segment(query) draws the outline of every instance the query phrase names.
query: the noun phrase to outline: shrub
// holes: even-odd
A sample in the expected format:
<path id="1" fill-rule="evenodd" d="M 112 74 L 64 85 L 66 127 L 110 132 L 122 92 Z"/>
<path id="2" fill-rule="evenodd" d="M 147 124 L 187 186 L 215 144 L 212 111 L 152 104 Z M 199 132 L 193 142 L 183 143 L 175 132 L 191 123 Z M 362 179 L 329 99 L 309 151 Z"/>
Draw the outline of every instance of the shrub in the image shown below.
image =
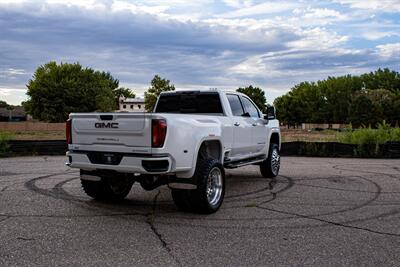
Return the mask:
<path id="1" fill-rule="evenodd" d="M 394 141 L 400 141 L 400 128 L 393 128 L 391 131 L 391 140 Z"/>
<path id="2" fill-rule="evenodd" d="M 384 120 L 382 123 L 378 123 L 377 129 L 373 129 L 369 126 L 370 127 L 365 127 L 358 129 L 352 130 L 354 129 L 347 129 L 338 135 L 339 141 L 343 143 L 356 144 L 360 145 L 369 144 L 374 144 L 376 145 L 383 144 L 389 141 L 400 141 L 400 127 L 393 128 L 388 124 Z"/>
<path id="3" fill-rule="evenodd" d="M 358 145 L 357 154 L 360 156 L 377 156 L 381 153 L 380 149 L 380 145 L 382 145 L 389 141 L 400 141 L 400 127 L 393 128 L 388 124 L 384 121 L 377 124 L 377 129 L 373 129 L 369 126 L 354 130 L 350 128 L 343 132 L 339 134 L 338 138 L 340 142 L 350 144 L 354 144 Z"/>
<path id="4" fill-rule="evenodd" d="M 0 132 L 0 156 L 6 156 L 9 151 L 9 146 L 8 141 L 12 139 L 12 134 L 5 132 Z"/>

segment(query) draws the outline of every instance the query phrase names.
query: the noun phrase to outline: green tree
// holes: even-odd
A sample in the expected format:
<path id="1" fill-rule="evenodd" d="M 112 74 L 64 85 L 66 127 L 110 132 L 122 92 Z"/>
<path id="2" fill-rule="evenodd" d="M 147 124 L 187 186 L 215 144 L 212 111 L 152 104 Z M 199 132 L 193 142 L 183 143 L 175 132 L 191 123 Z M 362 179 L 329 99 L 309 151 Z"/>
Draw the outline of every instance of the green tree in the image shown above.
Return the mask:
<path id="1" fill-rule="evenodd" d="M 0 100 L 0 108 L 8 108 L 9 106 L 9 105 L 6 101 Z"/>
<path id="2" fill-rule="evenodd" d="M 377 122 L 376 117 L 376 109 L 373 102 L 372 101 L 365 93 L 362 93 L 358 94 L 353 98 L 352 103 L 349 114 L 349 119 L 354 127 L 367 126 L 375 126 L 376 122 Z"/>
<path id="3" fill-rule="evenodd" d="M 365 89 L 360 91 L 356 92 L 352 98 L 352 102 L 350 108 L 349 117 L 349 121 L 356 127 L 362 125 L 375 127 L 379 122 L 390 120 L 394 125 L 396 120 L 396 115 L 398 115 L 395 100 L 395 94 L 388 90 L 384 89 L 366 90 Z"/>
<path id="4" fill-rule="evenodd" d="M 74 112 L 111 111 L 115 109 L 115 97 L 114 90 L 119 86 L 119 81 L 113 78 L 110 73 L 96 71 L 90 68 L 84 68 L 78 63 L 71 64 L 67 63 L 58 64 L 53 61 L 38 67 L 34 74 L 32 79 L 26 84 L 28 89 L 27 94 L 29 98 L 23 105 L 26 111 L 36 119 L 51 122 L 62 122 L 66 120 L 69 113 Z"/>
<path id="5" fill-rule="evenodd" d="M 362 84 L 359 77 L 348 75 L 344 76 L 338 77 L 329 77 L 325 80 L 317 82 L 317 89 L 319 90 L 325 101 L 322 109 L 321 118 L 313 122 L 322 123 L 320 122 L 329 123 L 346 123 L 348 119 L 348 115 L 352 96 L 355 92 L 361 90 Z"/>
<path id="6" fill-rule="evenodd" d="M 262 89 L 258 87 L 254 87 L 251 85 L 243 88 L 241 87 L 236 90 L 236 91 L 244 94 L 248 96 L 258 107 L 262 112 L 265 112 L 266 108 L 266 100 L 265 93 Z"/>
<path id="7" fill-rule="evenodd" d="M 391 114 L 389 120 L 392 124 L 394 126 L 400 126 L 400 92 L 398 93 L 396 93 L 393 99 L 392 106 Z"/>
<path id="8" fill-rule="evenodd" d="M 327 79 L 316 82 L 303 82 L 296 85 L 286 94 L 276 99 L 274 103 L 277 109 L 278 118 L 289 125 L 295 125 L 303 122 L 326 123 L 352 123 L 356 126 L 363 125 L 370 125 L 374 128 L 378 122 L 385 120 L 394 125 L 400 120 L 400 73 L 386 69 L 378 69 L 377 71 L 357 76 L 348 75 L 339 77 L 328 77 Z"/>
<path id="9" fill-rule="evenodd" d="M 170 91 L 174 91 L 175 89 L 174 85 L 169 83 L 171 81 L 160 77 L 159 75 L 155 75 L 151 82 L 151 87 L 145 93 L 145 107 L 146 111 L 150 112 L 153 111 L 155 105 L 158 97 L 161 93 L 161 92 Z"/>
<path id="10" fill-rule="evenodd" d="M 121 87 L 114 90 L 113 91 L 114 97 L 116 101 L 116 108 L 118 108 L 119 104 L 120 98 L 135 98 L 135 93 L 133 93 L 131 89 L 122 87 Z"/>
<path id="11" fill-rule="evenodd" d="M 292 98 L 287 94 L 284 95 L 276 98 L 274 102 L 274 105 L 276 109 L 277 118 L 279 119 L 281 123 L 283 123 L 289 127 L 289 126 L 294 124 L 293 117 L 292 115 L 291 117 L 291 110 L 290 110 Z"/>
<path id="12" fill-rule="evenodd" d="M 277 114 L 278 119 L 289 127 L 298 125 L 306 120 L 305 111 L 305 105 L 301 98 L 296 96 L 292 91 L 287 94 L 282 96 L 275 99 L 274 104 Z"/>
<path id="13" fill-rule="evenodd" d="M 394 92 L 399 92 L 400 90 L 400 73 L 396 72 L 397 71 L 392 71 L 387 68 L 383 69 L 379 69 L 376 71 L 361 75 L 361 79 L 363 83 L 364 88 L 367 89 L 373 89 L 371 90 L 380 89 L 385 89 Z"/>

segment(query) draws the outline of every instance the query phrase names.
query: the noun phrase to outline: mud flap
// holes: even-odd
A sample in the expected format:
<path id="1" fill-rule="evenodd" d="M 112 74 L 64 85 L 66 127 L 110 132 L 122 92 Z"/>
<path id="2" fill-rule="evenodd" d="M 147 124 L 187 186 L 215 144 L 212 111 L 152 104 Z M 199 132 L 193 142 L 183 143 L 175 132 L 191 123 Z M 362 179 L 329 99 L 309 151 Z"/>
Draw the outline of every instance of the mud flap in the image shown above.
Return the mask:
<path id="1" fill-rule="evenodd" d="M 193 190 L 197 189 L 197 182 L 195 178 L 194 177 L 190 178 L 179 178 L 175 176 L 169 176 L 168 181 L 168 187 L 175 189 L 184 189 Z"/>

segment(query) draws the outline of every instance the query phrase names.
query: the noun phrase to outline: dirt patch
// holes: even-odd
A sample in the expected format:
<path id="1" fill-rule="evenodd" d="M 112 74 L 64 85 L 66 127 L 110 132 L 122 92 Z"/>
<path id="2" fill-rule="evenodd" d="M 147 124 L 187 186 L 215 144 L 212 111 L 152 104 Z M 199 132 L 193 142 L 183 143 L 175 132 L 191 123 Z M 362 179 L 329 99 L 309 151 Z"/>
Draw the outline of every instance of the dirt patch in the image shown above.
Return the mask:
<path id="1" fill-rule="evenodd" d="M 282 140 L 284 142 L 304 141 L 305 142 L 337 142 L 338 140 L 338 132 L 333 130 L 313 131 L 298 129 L 289 129 L 281 128 Z"/>

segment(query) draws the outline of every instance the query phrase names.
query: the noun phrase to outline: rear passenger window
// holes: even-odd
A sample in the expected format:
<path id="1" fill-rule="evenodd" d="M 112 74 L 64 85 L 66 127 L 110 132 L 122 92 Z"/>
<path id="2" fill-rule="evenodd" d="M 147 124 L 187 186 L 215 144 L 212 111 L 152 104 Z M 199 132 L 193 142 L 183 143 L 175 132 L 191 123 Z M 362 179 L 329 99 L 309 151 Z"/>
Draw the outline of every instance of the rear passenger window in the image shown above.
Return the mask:
<path id="1" fill-rule="evenodd" d="M 245 97 L 241 97 L 242 102 L 247 113 L 248 112 L 251 118 L 252 117 L 257 118 L 261 117 L 259 115 L 258 109 L 255 106 L 249 99 Z"/>
<path id="2" fill-rule="evenodd" d="M 238 96 L 236 95 L 228 94 L 227 96 L 231 109 L 233 117 L 234 116 L 240 116 L 244 113 L 243 108 L 241 104 Z"/>

